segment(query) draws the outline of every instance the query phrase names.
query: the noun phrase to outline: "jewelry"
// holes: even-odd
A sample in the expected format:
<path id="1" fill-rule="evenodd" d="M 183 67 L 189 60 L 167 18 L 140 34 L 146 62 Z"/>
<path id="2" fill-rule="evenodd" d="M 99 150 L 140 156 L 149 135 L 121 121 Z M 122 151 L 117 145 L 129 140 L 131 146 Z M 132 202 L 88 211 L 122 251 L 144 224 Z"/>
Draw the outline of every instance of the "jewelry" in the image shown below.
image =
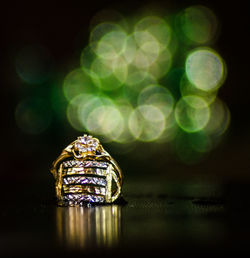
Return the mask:
<path id="1" fill-rule="evenodd" d="M 82 205 L 85 203 L 111 203 L 118 199 L 121 194 L 122 180 L 122 174 L 121 170 L 116 162 L 107 151 L 106 152 L 97 138 L 85 134 L 84 136 L 79 137 L 65 148 L 57 159 L 54 161 L 50 170 L 56 180 L 56 184 L 55 185 L 58 204 L 62 206 L 75 206 Z"/>

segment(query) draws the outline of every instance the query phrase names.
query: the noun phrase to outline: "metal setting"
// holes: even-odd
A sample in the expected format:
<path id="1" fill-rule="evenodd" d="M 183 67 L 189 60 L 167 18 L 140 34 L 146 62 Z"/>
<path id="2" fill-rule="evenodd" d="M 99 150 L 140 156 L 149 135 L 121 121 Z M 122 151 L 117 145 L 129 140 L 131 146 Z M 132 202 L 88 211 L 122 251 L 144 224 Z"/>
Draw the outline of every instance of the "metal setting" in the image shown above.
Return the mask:
<path id="1" fill-rule="evenodd" d="M 55 189 L 56 187 L 56 195 L 58 200 L 58 204 L 64 206 L 77 206 L 86 203 L 113 203 L 121 195 L 122 179 L 122 174 L 121 170 L 116 162 L 107 151 L 104 150 L 98 139 L 89 135 L 86 135 L 79 137 L 65 148 L 57 159 L 53 162 L 51 170 L 50 170 L 56 180 Z"/>

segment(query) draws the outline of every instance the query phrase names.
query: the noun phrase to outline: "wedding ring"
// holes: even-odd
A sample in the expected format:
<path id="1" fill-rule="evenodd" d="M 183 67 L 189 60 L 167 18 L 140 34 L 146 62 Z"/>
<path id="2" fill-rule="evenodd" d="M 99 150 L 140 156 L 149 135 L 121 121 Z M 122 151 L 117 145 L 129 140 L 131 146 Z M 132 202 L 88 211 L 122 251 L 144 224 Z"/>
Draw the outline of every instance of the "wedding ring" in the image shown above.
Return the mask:
<path id="1" fill-rule="evenodd" d="M 117 163 L 103 147 L 98 139 L 86 134 L 79 137 L 65 148 L 56 160 L 54 161 L 50 170 L 56 181 L 55 186 L 57 199 L 60 206 L 77 206 L 82 205 L 85 203 L 113 203 L 121 196 L 122 178 L 122 173 Z"/>

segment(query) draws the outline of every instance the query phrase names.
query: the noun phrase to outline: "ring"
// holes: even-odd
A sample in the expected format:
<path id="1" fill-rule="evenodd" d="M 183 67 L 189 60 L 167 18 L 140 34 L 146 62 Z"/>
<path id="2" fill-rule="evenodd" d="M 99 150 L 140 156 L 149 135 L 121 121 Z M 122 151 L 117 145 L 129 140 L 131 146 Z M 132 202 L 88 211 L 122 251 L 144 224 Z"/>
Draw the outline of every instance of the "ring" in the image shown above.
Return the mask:
<path id="1" fill-rule="evenodd" d="M 55 185 L 57 198 L 59 206 L 75 206 L 82 205 L 85 203 L 112 203 L 118 199 L 121 195 L 122 179 L 122 173 L 117 163 L 103 147 L 98 139 L 86 134 L 79 137 L 65 148 L 56 160 L 52 164 L 50 171 L 53 175 L 56 181 Z"/>

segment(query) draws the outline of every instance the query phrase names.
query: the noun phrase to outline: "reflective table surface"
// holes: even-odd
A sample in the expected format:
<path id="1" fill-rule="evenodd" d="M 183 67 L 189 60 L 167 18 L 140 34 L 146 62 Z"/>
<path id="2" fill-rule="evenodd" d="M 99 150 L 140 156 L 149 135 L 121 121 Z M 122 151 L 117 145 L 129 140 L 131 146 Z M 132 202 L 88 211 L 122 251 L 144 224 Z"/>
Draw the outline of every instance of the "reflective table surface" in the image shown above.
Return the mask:
<path id="1" fill-rule="evenodd" d="M 1 245 L 0 249 L 2 257 L 11 256 L 42 256 L 51 254 L 63 257 L 83 257 L 87 254 L 97 256 L 112 256 L 127 257 L 133 254 L 144 255 L 165 253 L 173 257 L 185 254 L 206 256 L 207 255 L 238 253 L 247 251 L 249 239 L 249 202 L 247 197 L 241 198 L 249 193 L 248 183 L 223 184 L 207 182 L 166 182 L 155 179 L 142 181 L 138 179 L 128 179 L 124 186 L 124 202 L 118 204 L 97 206 L 75 207 L 57 207 L 53 198 L 53 189 L 45 188 L 43 184 L 32 188 L 27 186 L 16 188 L 20 195 L 4 195 L 4 200 L 1 211 L 0 230 Z"/>

